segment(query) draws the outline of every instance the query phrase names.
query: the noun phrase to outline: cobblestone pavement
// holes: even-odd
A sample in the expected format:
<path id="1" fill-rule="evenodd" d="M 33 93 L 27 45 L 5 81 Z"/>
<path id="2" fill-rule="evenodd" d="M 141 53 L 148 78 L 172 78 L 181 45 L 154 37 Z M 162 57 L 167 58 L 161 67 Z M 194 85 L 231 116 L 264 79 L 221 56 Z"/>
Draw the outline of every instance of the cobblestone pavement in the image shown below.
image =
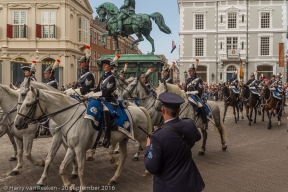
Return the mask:
<path id="1" fill-rule="evenodd" d="M 198 156 L 198 151 L 202 145 L 200 141 L 193 147 L 193 158 L 201 173 L 206 184 L 205 192 L 257 191 L 264 192 L 272 192 L 270 191 L 284 192 L 288 192 L 288 166 L 286 165 L 288 158 L 287 139 L 288 136 L 286 124 L 286 114 L 282 115 L 282 126 L 277 126 L 276 117 L 273 117 L 272 130 L 267 130 L 267 116 L 265 122 L 261 121 L 259 115 L 257 123 L 249 127 L 247 119 L 241 120 L 236 125 L 233 121 L 231 108 L 229 108 L 225 123 L 228 141 L 228 149 L 224 153 L 221 148 L 220 137 L 218 133 L 214 131 L 212 126 L 209 127 L 206 152 L 204 156 Z M 16 166 L 16 162 L 9 162 L 8 160 L 12 154 L 12 147 L 6 135 L 0 141 L 0 191 L 4 191 L 4 186 L 10 187 L 7 191 L 21 191 L 10 188 L 18 186 L 23 187 L 30 186 L 34 186 L 39 179 L 42 173 L 43 167 L 36 167 L 32 165 L 24 158 L 24 165 L 18 176 L 8 176 L 10 171 Z M 136 152 L 137 146 L 136 142 L 129 141 L 128 155 L 121 175 L 118 180 L 118 184 L 115 187 L 115 191 L 135 192 L 142 191 L 152 191 L 152 177 L 142 177 L 145 170 L 143 162 L 143 152 L 140 157 L 140 161 L 136 162 L 132 161 L 133 154 Z M 87 186 L 104 186 L 115 173 L 109 161 L 108 151 L 100 147 L 96 154 L 95 160 L 91 162 L 86 162 L 85 175 Z M 61 147 L 51 165 L 47 180 L 45 182 L 46 185 L 60 187 L 57 191 L 61 191 L 62 182 L 58 172 L 60 164 L 66 151 Z M 40 160 L 44 159 L 51 142 L 51 138 L 37 139 L 34 143 L 32 153 L 35 158 Z M 221 113 L 223 113 L 223 102 L 218 102 L 221 109 Z M 79 179 L 71 181 L 79 186 Z M 69 167 L 69 173 L 71 173 L 71 167 Z M 23 191 L 30 191 L 26 189 Z"/>

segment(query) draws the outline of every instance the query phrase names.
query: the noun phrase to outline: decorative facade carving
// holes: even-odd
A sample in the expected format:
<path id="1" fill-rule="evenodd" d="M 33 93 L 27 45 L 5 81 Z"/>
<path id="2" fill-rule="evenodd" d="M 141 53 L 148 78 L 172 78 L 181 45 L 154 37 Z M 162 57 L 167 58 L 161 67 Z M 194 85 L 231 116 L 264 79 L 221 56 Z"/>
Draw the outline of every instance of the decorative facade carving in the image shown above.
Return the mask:
<path id="1" fill-rule="evenodd" d="M 10 8 L 18 8 L 25 9 L 29 9 L 32 7 L 24 4 L 14 3 L 12 3 L 7 6 Z"/>
<path id="2" fill-rule="evenodd" d="M 53 4 L 48 3 L 44 3 L 42 4 L 37 4 L 37 8 L 41 9 L 42 7 L 42 9 L 49 8 L 50 9 L 51 8 L 58 9 L 60 6 Z"/>
<path id="3" fill-rule="evenodd" d="M 233 6 L 231 7 L 227 9 L 226 8 L 226 12 L 240 12 L 240 9 L 236 8 Z"/>

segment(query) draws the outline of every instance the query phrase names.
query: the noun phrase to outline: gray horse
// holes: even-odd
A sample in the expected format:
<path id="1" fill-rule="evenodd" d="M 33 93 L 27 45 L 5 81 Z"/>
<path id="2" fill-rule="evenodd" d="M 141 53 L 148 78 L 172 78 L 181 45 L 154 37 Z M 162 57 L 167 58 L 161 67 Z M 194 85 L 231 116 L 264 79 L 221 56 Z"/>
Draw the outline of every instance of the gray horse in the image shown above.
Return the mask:
<path id="1" fill-rule="evenodd" d="M 184 98 L 185 102 L 181 105 L 180 118 L 189 118 L 193 120 L 198 128 L 200 127 L 203 129 L 201 129 L 203 137 L 203 143 L 201 149 L 198 153 L 200 155 L 204 155 L 204 154 L 206 150 L 207 130 L 202 128 L 203 123 L 202 122 L 202 118 L 198 118 L 195 114 L 195 112 L 193 108 L 189 102 L 187 95 L 177 86 L 176 85 L 168 84 L 164 81 L 165 82 L 161 83 L 157 89 L 157 93 L 158 97 L 161 93 L 165 92 L 169 92 L 174 93 Z M 220 117 L 220 110 L 216 102 L 211 101 L 207 101 L 207 104 L 210 108 L 212 112 L 214 123 L 211 118 L 209 121 L 210 123 L 211 121 L 218 130 L 220 134 L 222 146 L 222 150 L 224 151 L 227 149 L 226 140 L 226 130 L 224 125 Z M 160 107 L 161 103 L 158 99 L 156 102 L 156 106 Z"/>
<path id="2" fill-rule="evenodd" d="M 38 117 L 44 114 L 52 114 L 56 112 L 59 112 L 57 115 L 48 115 L 60 128 L 69 147 L 66 153 L 66 155 L 60 166 L 59 172 L 65 187 L 70 187 L 71 185 L 65 173 L 67 166 L 76 156 L 78 167 L 78 173 L 80 180 L 81 192 L 85 189 L 84 172 L 84 168 L 86 152 L 87 149 L 91 149 L 99 132 L 94 129 L 91 121 L 83 118 L 86 108 L 83 104 L 65 95 L 54 92 L 43 90 L 35 89 L 31 86 L 30 90 L 26 96 L 15 120 L 15 128 L 22 129 L 25 123 L 33 122 L 37 116 Z M 128 106 L 132 119 L 131 126 L 134 126 L 134 131 L 135 139 L 140 143 L 143 148 L 146 146 L 146 134 L 139 129 L 138 128 L 139 126 L 145 129 L 148 133 L 152 131 L 150 117 L 145 108 L 140 108 L 133 106 Z M 117 131 L 112 131 L 111 136 L 111 144 L 115 144 L 119 142 L 121 152 L 119 165 L 114 175 L 110 180 L 108 184 L 115 184 L 122 170 L 127 154 L 127 146 L 128 140 L 126 135 Z M 59 106 L 61 106 L 61 114 L 59 111 Z M 82 131 L 84 127 L 86 131 Z"/>

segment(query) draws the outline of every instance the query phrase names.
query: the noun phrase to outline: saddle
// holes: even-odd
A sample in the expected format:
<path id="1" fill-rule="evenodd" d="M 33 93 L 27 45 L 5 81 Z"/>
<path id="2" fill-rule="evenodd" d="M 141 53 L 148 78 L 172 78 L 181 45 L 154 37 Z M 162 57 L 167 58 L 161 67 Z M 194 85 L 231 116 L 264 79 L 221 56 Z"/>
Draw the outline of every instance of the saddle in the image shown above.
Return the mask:
<path id="1" fill-rule="evenodd" d="M 251 87 L 249 88 L 252 93 L 257 95 L 260 96 L 260 94 L 256 88 L 257 87 Z"/>
<path id="2" fill-rule="evenodd" d="M 235 94 L 240 94 L 239 90 L 234 86 L 229 86 L 229 89 L 232 89 Z"/>
<path id="3" fill-rule="evenodd" d="M 276 90 L 271 90 L 272 92 L 273 97 L 277 99 L 282 100 L 282 94 L 281 94 Z"/>

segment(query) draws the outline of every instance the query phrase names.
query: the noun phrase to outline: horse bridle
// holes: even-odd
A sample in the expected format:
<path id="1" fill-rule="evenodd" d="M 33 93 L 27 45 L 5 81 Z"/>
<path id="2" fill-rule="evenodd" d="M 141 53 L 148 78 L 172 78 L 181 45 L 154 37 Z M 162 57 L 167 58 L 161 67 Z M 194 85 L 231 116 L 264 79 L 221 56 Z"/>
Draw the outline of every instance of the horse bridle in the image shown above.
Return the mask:
<path id="1" fill-rule="evenodd" d="M 34 102 L 31 106 L 29 110 L 26 115 L 22 114 L 18 112 L 17 114 L 25 118 L 22 120 L 24 121 L 26 126 L 27 125 L 30 123 L 32 123 L 34 124 L 42 121 L 50 117 L 54 116 L 63 112 L 77 105 L 81 104 L 81 102 L 79 102 L 75 104 L 60 110 L 50 114 L 46 114 L 43 110 L 40 104 L 39 99 L 39 89 L 36 89 L 36 96 L 34 96 L 35 101 Z M 42 113 L 43 114 L 36 118 L 33 118 L 34 114 L 35 115 L 37 105 L 38 105 Z M 23 103 L 18 103 L 21 104 Z"/>
<path id="2" fill-rule="evenodd" d="M 1 115 L 4 115 L 4 117 L 2 117 L 2 119 L 0 123 L 0 124 L 3 123 L 3 122 L 9 114 L 10 114 L 16 111 L 18 109 L 16 108 L 19 104 L 18 102 L 10 111 L 6 112 L 0 112 Z"/>

